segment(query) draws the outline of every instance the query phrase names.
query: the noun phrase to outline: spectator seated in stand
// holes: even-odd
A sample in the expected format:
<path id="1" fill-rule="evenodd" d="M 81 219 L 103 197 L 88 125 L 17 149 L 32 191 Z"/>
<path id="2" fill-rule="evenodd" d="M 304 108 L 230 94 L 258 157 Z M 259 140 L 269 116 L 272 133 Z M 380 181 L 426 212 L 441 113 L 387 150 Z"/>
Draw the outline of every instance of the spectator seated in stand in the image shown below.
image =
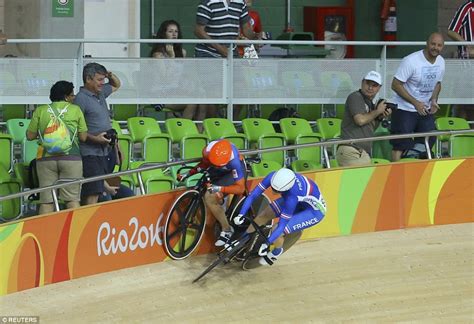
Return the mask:
<path id="1" fill-rule="evenodd" d="M 164 90 L 174 92 L 171 88 L 191 89 L 192 85 L 186 83 L 186 81 L 181 78 L 183 66 L 178 63 L 174 64 L 163 64 L 159 70 L 160 72 L 158 78 L 167 82 L 166 86 Z M 161 59 L 186 58 L 186 50 L 182 48 L 182 44 L 177 43 L 171 44 L 155 43 L 151 51 L 151 57 Z M 158 104 L 154 106 L 157 111 L 167 108 L 175 112 L 181 112 L 183 118 L 195 120 L 199 119 L 202 120 L 204 116 L 200 115 L 199 105 L 193 104 L 176 104 L 166 105 Z M 160 26 L 155 37 L 157 39 L 183 39 L 180 24 L 174 20 L 165 20 Z"/>

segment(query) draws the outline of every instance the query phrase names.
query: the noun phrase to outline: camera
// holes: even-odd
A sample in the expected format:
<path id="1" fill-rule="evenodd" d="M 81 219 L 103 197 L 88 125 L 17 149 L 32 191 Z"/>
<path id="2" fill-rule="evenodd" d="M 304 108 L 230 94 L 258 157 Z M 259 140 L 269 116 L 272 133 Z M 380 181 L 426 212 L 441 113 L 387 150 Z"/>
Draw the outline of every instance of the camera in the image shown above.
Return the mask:
<path id="1" fill-rule="evenodd" d="M 398 108 L 398 104 L 394 103 L 392 103 L 387 101 L 385 102 L 386 108 L 386 110 L 391 109 L 392 111 Z M 385 99 L 379 99 L 376 105 L 375 106 L 376 108 L 379 104 L 379 103 L 383 101 Z"/>
<path id="2" fill-rule="evenodd" d="M 103 136 L 106 138 L 110 140 L 110 145 L 115 145 L 117 142 L 117 135 L 118 135 L 116 130 L 114 129 L 110 129 L 108 130 L 107 130 L 105 135 Z"/>

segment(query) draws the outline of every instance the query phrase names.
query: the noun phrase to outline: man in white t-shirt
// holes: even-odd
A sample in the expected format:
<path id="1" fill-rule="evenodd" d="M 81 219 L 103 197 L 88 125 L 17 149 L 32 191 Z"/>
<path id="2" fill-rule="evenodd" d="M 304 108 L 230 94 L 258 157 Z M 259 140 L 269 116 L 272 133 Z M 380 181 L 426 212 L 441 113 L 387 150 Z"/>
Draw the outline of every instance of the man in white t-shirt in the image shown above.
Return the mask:
<path id="1" fill-rule="evenodd" d="M 438 102 L 438 97 L 441 90 L 441 82 L 443 78 L 445 70 L 445 62 L 443 58 L 440 54 L 444 46 L 444 41 L 443 37 L 440 33 L 434 32 L 429 38 L 424 49 L 413 53 L 407 56 L 403 59 L 394 76 L 392 83 L 392 90 L 396 93 L 392 101 L 398 105 L 398 109 L 395 110 L 392 115 L 392 134 L 404 134 L 420 132 L 427 132 L 435 130 L 434 115 L 439 109 Z M 415 143 L 419 143 L 417 146 L 423 147 L 424 138 L 417 138 L 414 140 L 410 139 L 402 139 L 390 140 L 393 147 L 392 156 L 392 161 L 399 161 L 403 153 L 407 152 L 415 147 Z M 436 138 L 430 137 L 430 148 L 434 143 Z"/>

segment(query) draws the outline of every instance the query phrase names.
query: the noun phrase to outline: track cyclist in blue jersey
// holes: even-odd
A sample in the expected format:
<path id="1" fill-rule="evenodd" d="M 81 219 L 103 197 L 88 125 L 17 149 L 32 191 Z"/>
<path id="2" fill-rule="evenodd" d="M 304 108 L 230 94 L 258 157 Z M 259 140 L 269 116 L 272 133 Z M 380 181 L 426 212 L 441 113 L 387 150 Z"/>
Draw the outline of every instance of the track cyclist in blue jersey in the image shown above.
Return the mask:
<path id="1" fill-rule="evenodd" d="M 244 159 L 235 145 L 228 141 L 223 139 L 210 142 L 204 149 L 202 153 L 203 157 L 200 163 L 185 175 L 177 174 L 177 180 L 181 181 L 186 177 L 197 173 L 202 170 L 208 170 L 210 177 L 211 183 L 204 198 L 206 206 L 212 213 L 221 226 L 222 230 L 219 237 L 215 243 L 215 246 L 220 247 L 225 245 L 230 239 L 234 232 L 226 217 L 223 197 L 228 194 L 242 195 L 245 190 L 245 179 L 246 171 Z"/>
<path id="2" fill-rule="evenodd" d="M 256 225 L 262 225 L 267 223 L 275 217 L 279 218 L 278 225 L 274 229 L 268 239 L 268 243 L 274 246 L 273 250 L 269 252 L 269 246 L 265 243 L 260 247 L 259 254 L 261 257 L 258 262 L 262 265 L 272 265 L 284 251 L 283 247 L 286 235 L 298 232 L 315 225 L 321 222 L 326 212 L 326 204 L 320 191 L 315 182 L 310 179 L 287 168 L 283 168 L 277 171 L 272 172 L 265 177 L 250 194 L 246 200 L 238 216 L 234 218 L 234 222 L 237 226 L 243 224 L 245 220 L 244 216 L 248 211 L 255 199 L 261 195 L 270 186 L 275 193 L 279 193 L 281 197 L 275 200 L 260 214 L 255 219 Z M 255 231 L 251 224 L 243 236 L 248 236 Z M 230 245 L 232 245 L 237 241 L 233 241 Z"/>

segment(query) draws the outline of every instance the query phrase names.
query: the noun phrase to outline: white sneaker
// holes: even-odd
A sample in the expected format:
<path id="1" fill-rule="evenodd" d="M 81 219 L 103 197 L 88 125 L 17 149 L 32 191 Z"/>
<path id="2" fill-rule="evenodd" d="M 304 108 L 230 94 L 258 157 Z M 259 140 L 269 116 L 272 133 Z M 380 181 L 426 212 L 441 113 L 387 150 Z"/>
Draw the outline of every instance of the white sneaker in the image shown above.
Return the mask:
<path id="1" fill-rule="evenodd" d="M 270 252 L 265 256 L 261 257 L 259 260 L 260 265 L 266 266 L 271 265 L 276 261 L 277 261 L 278 257 L 283 253 L 283 248 L 281 248 L 278 254 L 274 254 L 275 249 Z"/>
<path id="2" fill-rule="evenodd" d="M 219 247 L 223 246 L 229 242 L 234 232 L 232 227 L 230 231 L 222 231 L 218 239 L 215 243 L 216 248 L 217 247 Z"/>

